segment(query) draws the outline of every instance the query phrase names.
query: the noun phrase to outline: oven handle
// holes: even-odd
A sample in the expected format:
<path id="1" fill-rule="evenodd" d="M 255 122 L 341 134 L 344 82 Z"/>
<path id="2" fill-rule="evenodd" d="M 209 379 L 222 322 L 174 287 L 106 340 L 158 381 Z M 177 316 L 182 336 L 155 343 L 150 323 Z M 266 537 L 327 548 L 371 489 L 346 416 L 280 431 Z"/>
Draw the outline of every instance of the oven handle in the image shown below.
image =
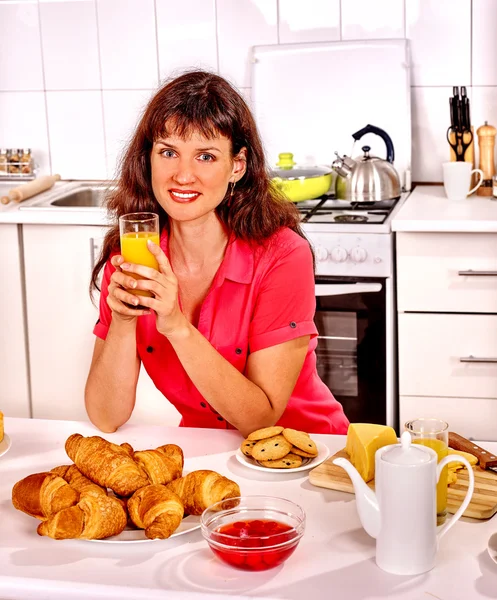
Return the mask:
<path id="1" fill-rule="evenodd" d="M 316 297 L 338 296 L 345 295 L 376 292 L 380 292 L 382 289 L 382 283 L 362 283 L 340 284 L 316 284 L 315 286 L 315 293 Z"/>

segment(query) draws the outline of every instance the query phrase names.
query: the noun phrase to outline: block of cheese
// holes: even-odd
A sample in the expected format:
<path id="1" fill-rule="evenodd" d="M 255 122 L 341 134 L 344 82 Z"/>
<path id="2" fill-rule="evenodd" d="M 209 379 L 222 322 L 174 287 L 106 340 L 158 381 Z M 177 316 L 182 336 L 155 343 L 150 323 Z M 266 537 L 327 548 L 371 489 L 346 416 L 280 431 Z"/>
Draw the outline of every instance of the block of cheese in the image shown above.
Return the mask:
<path id="1" fill-rule="evenodd" d="M 392 427 L 382 425 L 362 423 L 351 423 L 347 431 L 346 450 L 352 463 L 366 483 L 374 478 L 375 464 L 375 454 L 378 449 L 384 446 L 397 443 L 398 441 L 396 433 Z"/>
<path id="2" fill-rule="evenodd" d="M 3 414 L 0 410 L 0 442 L 2 442 L 4 437 L 4 423 Z"/>

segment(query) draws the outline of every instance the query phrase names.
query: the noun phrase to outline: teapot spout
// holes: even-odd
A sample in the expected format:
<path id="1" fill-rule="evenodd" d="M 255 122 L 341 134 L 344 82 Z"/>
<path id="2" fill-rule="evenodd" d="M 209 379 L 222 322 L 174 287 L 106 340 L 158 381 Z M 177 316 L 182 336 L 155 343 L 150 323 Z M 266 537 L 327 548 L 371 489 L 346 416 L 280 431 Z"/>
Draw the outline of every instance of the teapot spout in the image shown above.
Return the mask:
<path id="1" fill-rule="evenodd" d="M 337 157 L 332 164 L 332 169 L 342 177 L 346 178 L 350 176 L 354 169 L 356 165 L 356 161 L 351 158 L 346 156 L 340 157 L 336 151 L 335 154 Z"/>
<path id="2" fill-rule="evenodd" d="M 333 460 L 334 464 L 344 469 L 349 476 L 354 486 L 358 513 L 362 525 L 365 530 L 371 537 L 376 538 L 380 531 L 380 511 L 378 501 L 376 495 L 370 487 L 366 484 L 357 470 L 350 461 L 344 458 L 338 458 Z"/>

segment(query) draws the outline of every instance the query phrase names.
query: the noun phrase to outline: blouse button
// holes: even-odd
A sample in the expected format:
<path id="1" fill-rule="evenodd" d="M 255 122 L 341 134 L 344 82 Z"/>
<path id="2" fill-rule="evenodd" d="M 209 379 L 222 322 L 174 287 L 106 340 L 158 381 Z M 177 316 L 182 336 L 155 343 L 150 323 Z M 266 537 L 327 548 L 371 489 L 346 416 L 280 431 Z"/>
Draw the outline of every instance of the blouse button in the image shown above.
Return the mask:
<path id="1" fill-rule="evenodd" d="M 242 349 L 240 348 L 236 348 L 235 351 L 236 354 L 239 355 L 242 353 Z"/>
<path id="2" fill-rule="evenodd" d="M 297 326 L 296 322 L 292 321 L 291 323 L 290 321 L 290 327 L 292 328 L 296 328 Z"/>
<path id="3" fill-rule="evenodd" d="M 205 402 L 200 402 L 200 406 L 204 408 L 206 408 L 206 406 L 207 406 Z"/>
<path id="4" fill-rule="evenodd" d="M 218 421 L 223 421 L 224 420 L 223 417 L 219 416 L 217 418 Z"/>
<path id="5" fill-rule="evenodd" d="M 146 349 L 146 350 L 148 353 L 152 353 L 153 352 L 153 348 L 152 346 L 148 346 Z"/>

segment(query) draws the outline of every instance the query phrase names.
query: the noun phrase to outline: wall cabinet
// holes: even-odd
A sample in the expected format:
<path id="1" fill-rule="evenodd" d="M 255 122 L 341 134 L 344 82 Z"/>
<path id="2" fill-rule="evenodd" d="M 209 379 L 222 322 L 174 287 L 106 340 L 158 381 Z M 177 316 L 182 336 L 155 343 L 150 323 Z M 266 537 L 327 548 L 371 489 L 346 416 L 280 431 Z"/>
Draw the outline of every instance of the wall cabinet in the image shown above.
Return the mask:
<path id="1" fill-rule="evenodd" d="M 397 233 L 397 292 L 398 320 L 399 406 L 400 429 L 407 420 L 419 417 L 438 417 L 448 422 L 451 430 L 473 439 L 486 440 L 497 440 L 497 235 L 472 233 Z"/>
<path id="2" fill-rule="evenodd" d="M 88 420 L 84 405 L 84 389 L 93 351 L 95 337 L 92 331 L 98 316 L 98 297 L 94 298 L 96 305 L 91 302 L 88 289 L 93 262 L 98 253 L 106 230 L 104 226 L 48 225 L 23 225 L 27 319 L 31 378 L 32 417 L 37 418 L 78 420 Z M 146 372 L 142 368 L 138 385 L 136 406 L 130 422 L 174 425 L 179 422 L 179 415 L 152 383 Z"/>
<path id="3" fill-rule="evenodd" d="M 23 290 L 23 279 L 21 253 L 21 227 L 16 224 L 0 224 L 0 410 L 10 417 L 30 417 L 26 338 L 24 319 Z"/>

